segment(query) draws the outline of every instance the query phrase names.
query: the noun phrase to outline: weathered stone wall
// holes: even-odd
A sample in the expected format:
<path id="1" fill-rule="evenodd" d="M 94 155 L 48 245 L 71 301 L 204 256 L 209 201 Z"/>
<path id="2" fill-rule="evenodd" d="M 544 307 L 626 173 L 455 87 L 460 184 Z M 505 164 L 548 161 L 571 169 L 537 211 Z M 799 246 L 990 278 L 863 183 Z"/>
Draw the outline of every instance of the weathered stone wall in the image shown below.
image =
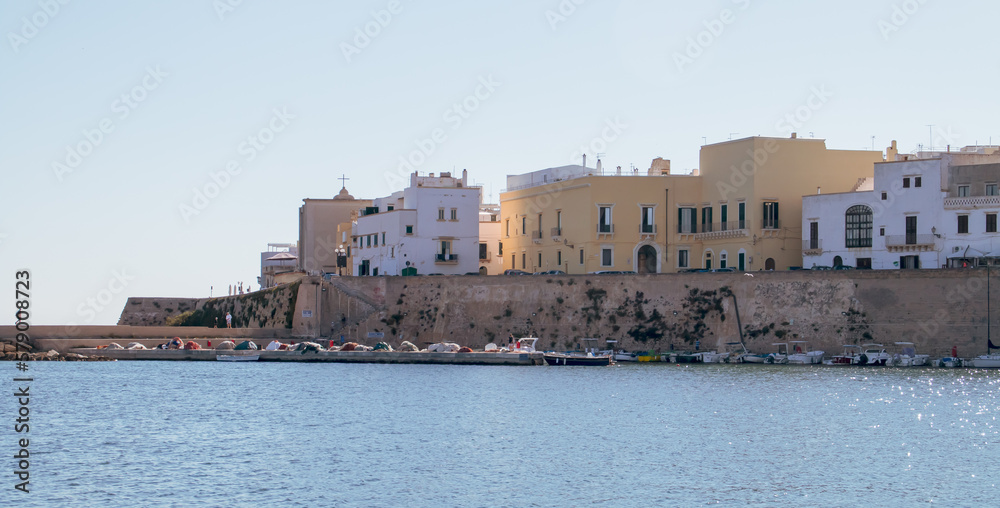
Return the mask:
<path id="1" fill-rule="evenodd" d="M 299 283 L 283 286 L 241 295 L 203 299 L 157 298 L 128 298 L 117 325 L 146 326 L 189 326 L 226 327 L 225 315 L 228 311 L 233 317 L 233 328 L 291 328 L 294 309 Z"/>
<path id="2" fill-rule="evenodd" d="M 961 355 L 970 356 L 984 351 L 986 338 L 986 283 L 984 271 L 921 270 L 917 271 L 806 271 L 738 273 L 635 275 L 590 275 L 495 277 L 380 277 L 339 279 L 336 284 L 374 304 L 372 312 L 347 320 L 341 303 L 325 300 L 324 314 L 332 319 L 345 318 L 342 328 L 334 326 L 331 334 L 369 343 L 367 331 L 383 332 L 392 345 L 406 339 L 417 343 L 446 340 L 480 348 L 488 342 L 506 342 L 507 334 L 540 336 L 539 346 L 549 349 L 578 349 L 582 337 L 597 337 L 602 347 L 609 338 L 626 350 L 690 350 L 698 340 L 702 350 L 719 348 L 726 342 L 740 340 L 734 301 L 738 304 L 745 344 L 755 352 L 773 351 L 772 343 L 807 339 L 812 347 L 835 354 L 846 344 L 916 342 L 919 351 L 938 356 L 957 346 Z"/>
<path id="3" fill-rule="evenodd" d="M 739 340 L 736 309 L 738 303 L 745 344 L 754 352 L 774 351 L 771 343 L 807 339 L 812 347 L 834 355 L 846 344 L 915 342 L 919 351 L 940 357 L 956 345 L 961 356 L 973 356 L 986 350 L 986 280 L 984 270 L 866 270 L 862 271 L 803 271 L 731 273 L 636 275 L 345 277 L 324 283 L 315 276 L 265 295 L 247 295 L 213 300 L 213 312 L 232 310 L 238 327 L 284 328 L 291 322 L 290 336 L 353 340 L 371 345 L 380 339 L 368 339 L 368 332 L 381 332 L 392 346 L 406 339 L 419 345 L 445 340 L 480 348 L 489 342 L 506 343 L 507 334 L 540 336 L 539 346 L 546 349 L 577 349 L 585 337 L 599 338 L 600 348 L 613 339 L 619 349 L 664 351 L 693 349 L 697 340 L 702 350 L 721 348 L 724 343 Z M 130 306 L 146 313 L 151 302 L 133 305 L 130 298 L 121 321 L 132 319 Z M 209 300 L 199 300 L 195 309 L 204 309 Z"/>

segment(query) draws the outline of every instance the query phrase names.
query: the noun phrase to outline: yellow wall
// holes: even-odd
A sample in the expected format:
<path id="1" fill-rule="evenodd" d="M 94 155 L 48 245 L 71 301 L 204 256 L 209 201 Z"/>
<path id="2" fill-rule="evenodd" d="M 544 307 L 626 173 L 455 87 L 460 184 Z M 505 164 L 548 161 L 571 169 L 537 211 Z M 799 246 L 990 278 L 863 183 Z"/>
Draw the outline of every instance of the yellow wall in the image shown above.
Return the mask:
<path id="1" fill-rule="evenodd" d="M 737 202 L 746 201 L 746 236 L 731 235 L 727 238 L 698 235 L 705 245 L 697 260 L 703 262 L 705 248 L 713 251 L 713 267 L 717 267 L 718 253 L 725 248 L 730 256 L 729 266 L 736 266 L 734 253 L 743 247 L 748 253 L 747 271 L 763 269 L 768 258 L 774 259 L 777 271 L 801 265 L 801 212 L 803 196 L 816 194 L 818 189 L 826 193 L 851 191 L 861 178 L 873 176 L 874 163 L 883 161 L 881 152 L 854 150 L 827 150 L 824 140 L 810 139 L 753 137 L 703 147 L 701 151 L 702 202 L 699 206 L 699 226 L 701 206 L 713 206 L 713 221 L 720 222 L 720 203 L 729 202 L 729 221 L 736 220 Z M 764 230 L 762 226 L 764 201 L 779 202 L 779 228 Z"/>
<path id="2" fill-rule="evenodd" d="M 660 271 L 673 271 L 673 254 L 669 249 L 673 238 L 671 232 L 676 230 L 677 214 L 675 204 L 680 195 L 699 195 L 701 186 L 699 177 L 684 175 L 660 176 L 587 176 L 501 194 L 501 237 L 504 246 L 503 260 L 505 269 L 514 268 L 527 271 L 563 270 L 569 273 L 585 273 L 604 270 L 639 271 L 637 249 L 642 245 L 655 245 Z M 654 234 L 646 236 L 640 235 L 641 205 L 653 206 L 653 224 L 657 227 Z M 599 205 L 611 205 L 613 234 L 598 234 Z M 602 266 L 602 251 L 605 247 L 613 249 L 613 265 Z M 562 233 L 558 238 L 552 235 L 558 211 L 562 212 Z M 536 242 L 532 234 L 538 230 L 538 213 L 542 215 L 542 237 Z M 584 264 L 580 263 L 580 249 L 584 250 Z M 558 252 L 562 252 L 562 264 L 558 265 Z M 522 216 L 525 220 L 526 232 L 522 231 Z M 539 252 L 542 256 L 542 264 L 537 263 Z"/>
<path id="3" fill-rule="evenodd" d="M 559 269 L 571 273 L 586 273 L 603 270 L 640 271 L 637 249 L 642 244 L 656 245 L 659 273 L 678 271 L 678 249 L 688 250 L 689 264 L 681 269 L 705 267 L 705 252 L 711 252 L 712 268 L 720 268 L 720 254 L 725 250 L 728 267 L 738 268 L 739 251 L 745 251 L 745 270 L 764 270 L 766 259 L 773 259 L 777 271 L 801 265 L 801 197 L 818 192 L 848 192 L 863 178 L 873 176 L 874 163 L 883 161 L 881 152 L 828 150 L 823 140 L 751 137 L 702 147 L 699 175 L 633 176 L 583 176 L 501 194 L 501 233 L 504 269 L 512 268 L 533 272 Z M 655 237 L 640 237 L 641 212 L 639 204 L 654 205 Z M 614 235 L 598 235 L 599 204 L 613 205 Z M 694 208 L 698 229 L 696 233 L 678 233 L 678 208 Z M 762 226 L 764 201 L 778 202 L 778 228 Z M 563 234 L 556 242 L 551 233 L 558 210 L 562 211 Z M 712 207 L 712 231 L 703 231 L 702 208 Z M 613 266 L 602 266 L 601 252 L 604 247 L 614 248 Z M 739 201 L 746 202 L 744 229 L 737 227 Z M 721 204 L 727 204 L 729 228 L 721 229 Z M 542 213 L 542 236 L 537 243 L 531 234 L 538 230 L 538 214 Z M 557 253 L 561 250 L 563 263 L 557 266 Z M 584 249 L 584 263 L 580 265 L 579 250 Z M 526 217 L 526 232 L 522 232 L 522 217 Z"/>

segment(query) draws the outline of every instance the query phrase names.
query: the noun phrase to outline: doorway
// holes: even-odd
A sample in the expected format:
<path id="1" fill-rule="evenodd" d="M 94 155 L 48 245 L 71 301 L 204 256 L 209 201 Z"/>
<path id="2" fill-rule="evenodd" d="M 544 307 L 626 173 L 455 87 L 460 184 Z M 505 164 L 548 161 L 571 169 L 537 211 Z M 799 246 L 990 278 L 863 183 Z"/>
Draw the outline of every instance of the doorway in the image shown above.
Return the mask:
<path id="1" fill-rule="evenodd" d="M 655 248 L 649 245 L 645 245 L 640 247 L 637 254 L 637 263 L 638 273 L 642 274 L 657 273 L 657 254 Z"/>

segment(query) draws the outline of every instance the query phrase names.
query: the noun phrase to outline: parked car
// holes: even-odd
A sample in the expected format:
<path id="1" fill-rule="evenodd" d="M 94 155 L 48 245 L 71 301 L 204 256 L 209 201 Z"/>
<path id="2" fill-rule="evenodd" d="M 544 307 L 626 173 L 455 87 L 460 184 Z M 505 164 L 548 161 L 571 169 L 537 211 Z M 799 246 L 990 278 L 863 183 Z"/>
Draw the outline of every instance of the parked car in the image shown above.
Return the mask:
<path id="1" fill-rule="evenodd" d="M 550 271 L 536 272 L 536 275 L 564 275 L 567 273 L 561 270 L 548 270 Z"/>
<path id="2" fill-rule="evenodd" d="M 736 272 L 736 269 L 731 267 L 727 267 L 725 268 L 718 268 L 711 270 L 711 272 L 716 273 L 723 272 L 727 273 L 732 272 Z"/>
<path id="3" fill-rule="evenodd" d="M 833 270 L 850 270 L 854 269 L 854 267 L 847 265 L 838 265 L 833 267 Z"/>
<path id="4" fill-rule="evenodd" d="M 531 275 L 531 273 L 521 270 L 512 269 L 508 269 L 504 271 L 504 275 Z"/>
<path id="5" fill-rule="evenodd" d="M 813 270 L 832 270 L 833 268 L 829 266 L 821 265 L 817 265 L 819 266 L 814 266 L 809 269 Z"/>
<path id="6" fill-rule="evenodd" d="M 680 273 L 708 273 L 712 270 L 701 268 L 691 268 L 693 269 L 688 269 L 680 271 Z"/>

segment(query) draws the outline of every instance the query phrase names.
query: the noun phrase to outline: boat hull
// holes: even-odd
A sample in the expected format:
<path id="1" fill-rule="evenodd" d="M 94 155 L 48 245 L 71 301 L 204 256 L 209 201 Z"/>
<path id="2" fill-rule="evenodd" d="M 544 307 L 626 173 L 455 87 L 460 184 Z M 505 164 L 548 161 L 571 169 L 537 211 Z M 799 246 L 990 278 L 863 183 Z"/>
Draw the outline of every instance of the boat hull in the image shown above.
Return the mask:
<path id="1" fill-rule="evenodd" d="M 259 361 L 259 354 L 247 355 L 233 355 L 219 354 L 215 356 L 217 361 L 239 362 L 248 361 Z"/>
<path id="2" fill-rule="evenodd" d="M 560 354 L 555 354 L 545 354 L 544 359 L 548 365 L 584 366 L 606 366 L 611 364 L 611 356 L 583 356 Z"/>
<path id="3" fill-rule="evenodd" d="M 1000 355 L 984 355 L 972 359 L 971 363 L 973 367 L 978 368 L 1000 368 Z"/>

